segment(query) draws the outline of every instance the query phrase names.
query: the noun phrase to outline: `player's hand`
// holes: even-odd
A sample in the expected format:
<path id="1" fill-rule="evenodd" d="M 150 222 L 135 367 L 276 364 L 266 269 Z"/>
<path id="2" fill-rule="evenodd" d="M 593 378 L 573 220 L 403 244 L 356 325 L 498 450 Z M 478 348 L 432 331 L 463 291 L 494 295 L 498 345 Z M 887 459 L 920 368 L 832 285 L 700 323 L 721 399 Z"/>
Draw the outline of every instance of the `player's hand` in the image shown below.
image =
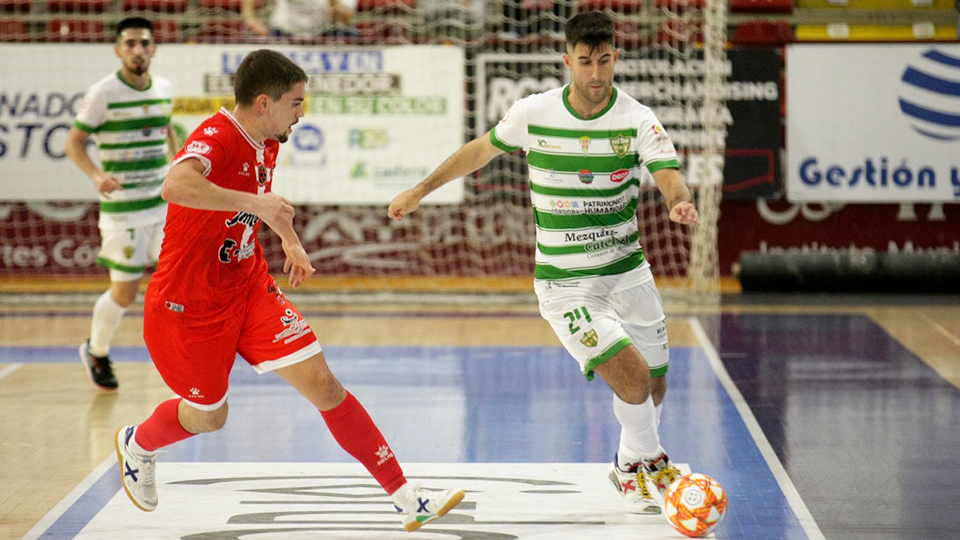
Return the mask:
<path id="1" fill-rule="evenodd" d="M 259 36 L 268 36 L 270 33 L 269 29 L 258 19 L 252 17 L 244 20 L 245 25 L 249 28 L 251 32 Z"/>
<path id="2" fill-rule="evenodd" d="M 406 215 L 416 210 L 419 206 L 420 198 L 412 189 L 399 193 L 393 200 L 389 206 L 388 213 L 388 217 L 400 221 Z"/>
<path id="3" fill-rule="evenodd" d="M 94 184 L 98 192 L 103 195 L 106 195 L 114 191 L 122 189 L 122 185 L 119 179 L 115 175 L 103 172 L 102 172 L 95 175 L 93 179 Z"/>
<path id="4" fill-rule="evenodd" d="M 293 218 L 295 214 L 294 208 L 290 201 L 276 194 L 270 192 L 256 196 L 257 207 L 256 214 L 276 232 L 282 237 L 288 232 L 293 232 Z"/>
<path id="5" fill-rule="evenodd" d="M 672 221 L 683 224 L 692 224 L 700 225 L 699 214 L 695 206 L 691 202 L 683 201 L 674 206 L 670 211 L 669 217 Z"/>
<path id="6" fill-rule="evenodd" d="M 282 248 L 286 256 L 283 271 L 289 274 L 288 282 L 293 288 L 297 288 L 314 274 L 316 270 L 312 265 L 310 260 L 299 240 L 294 241 L 282 241 Z"/>

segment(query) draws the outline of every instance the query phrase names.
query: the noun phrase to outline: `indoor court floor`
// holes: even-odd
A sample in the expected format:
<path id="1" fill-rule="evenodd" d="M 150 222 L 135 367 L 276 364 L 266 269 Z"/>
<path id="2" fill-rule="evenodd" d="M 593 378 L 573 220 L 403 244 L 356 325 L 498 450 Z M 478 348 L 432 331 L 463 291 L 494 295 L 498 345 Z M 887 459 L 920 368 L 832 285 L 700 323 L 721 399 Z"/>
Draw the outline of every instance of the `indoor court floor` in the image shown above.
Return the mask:
<path id="1" fill-rule="evenodd" d="M 143 315 L 139 304 L 125 317 L 112 350 L 121 389 L 101 393 L 87 381 L 76 350 L 88 333 L 90 303 L 25 305 L 7 295 L 0 316 L 0 539 L 270 540 L 307 539 L 680 539 L 661 516 L 629 516 L 605 476 L 619 437 L 609 389 L 599 380 L 586 382 L 530 301 L 462 304 L 316 303 L 291 295 L 319 337 L 335 375 L 366 405 L 411 479 L 428 488 L 461 487 L 467 499 L 450 514 L 414 533 L 405 533 L 389 501 L 372 479 L 333 441 L 316 410 L 273 374 L 258 376 L 240 360 L 232 373 L 229 419 L 225 428 L 163 449 L 156 467 L 160 505 L 152 514 L 138 511 L 122 493 L 112 439 L 119 426 L 140 422 L 171 394 L 154 370 L 140 336 Z M 682 467 L 713 476 L 726 488 L 731 507 L 715 538 L 747 540 L 927 540 L 960 538 L 960 316 L 958 297 L 847 297 L 836 295 L 730 295 L 719 309 L 667 306 L 672 356 L 660 433 L 665 447 Z"/>

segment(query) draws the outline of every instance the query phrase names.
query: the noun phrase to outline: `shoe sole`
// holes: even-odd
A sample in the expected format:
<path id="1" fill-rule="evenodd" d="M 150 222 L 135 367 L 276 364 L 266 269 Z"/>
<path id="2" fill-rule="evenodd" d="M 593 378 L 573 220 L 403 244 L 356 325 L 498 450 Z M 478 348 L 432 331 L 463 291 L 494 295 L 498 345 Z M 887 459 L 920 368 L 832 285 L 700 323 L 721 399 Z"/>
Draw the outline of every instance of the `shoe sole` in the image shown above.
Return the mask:
<path id="1" fill-rule="evenodd" d="M 661 508 L 654 501 L 654 505 L 648 506 L 642 511 L 635 511 L 627 508 L 628 512 L 639 515 L 659 515 L 661 512 Z M 615 473 L 612 468 L 607 478 L 621 496 L 623 495 L 619 485 L 619 481 Z"/>
<path id="2" fill-rule="evenodd" d="M 124 459 L 120 447 L 121 434 L 126 426 L 125 426 L 118 429 L 115 436 L 115 447 L 119 465 L 121 477 L 121 482 L 123 486 L 124 490 L 128 497 L 135 506 L 141 510 L 147 512 L 152 512 L 157 507 L 149 508 L 144 506 L 139 502 L 135 498 L 128 488 L 123 479 L 125 474 L 124 467 Z"/>
<path id="3" fill-rule="evenodd" d="M 454 508 L 465 498 L 465 491 L 459 491 L 451 497 L 451 499 L 439 510 L 435 516 L 422 522 L 418 521 L 414 521 L 404 526 L 405 530 L 408 532 L 412 532 L 417 530 L 422 526 L 435 520 L 445 515 Z"/>
<path id="4" fill-rule="evenodd" d="M 94 379 L 92 373 L 92 365 L 88 363 L 86 358 L 88 354 L 84 351 L 86 343 L 79 345 L 78 352 L 81 363 L 86 367 L 85 372 L 89 381 L 97 388 L 104 391 L 112 392 L 117 390 L 117 387 L 109 387 L 98 384 Z"/>

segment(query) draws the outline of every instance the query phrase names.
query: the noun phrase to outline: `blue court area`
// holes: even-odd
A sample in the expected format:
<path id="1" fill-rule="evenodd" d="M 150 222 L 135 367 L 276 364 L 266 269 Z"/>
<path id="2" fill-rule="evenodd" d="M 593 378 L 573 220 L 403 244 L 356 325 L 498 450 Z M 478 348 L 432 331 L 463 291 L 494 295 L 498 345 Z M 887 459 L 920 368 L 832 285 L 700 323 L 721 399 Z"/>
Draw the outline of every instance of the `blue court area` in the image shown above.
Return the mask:
<path id="1" fill-rule="evenodd" d="M 577 370 L 577 364 L 559 347 L 330 347 L 324 349 L 333 371 L 370 411 L 402 463 L 462 464 L 455 470 L 470 499 L 472 468 L 489 475 L 498 465 L 517 473 L 516 464 L 527 464 L 531 471 L 547 464 L 596 464 L 580 482 L 600 491 L 600 495 L 583 494 L 595 503 L 598 498 L 609 519 L 620 519 L 621 504 L 604 474 L 618 444 L 619 428 L 611 410 L 612 393 L 602 381 L 587 382 Z M 731 505 L 730 513 L 715 537 L 725 539 L 760 540 L 822 538 L 815 524 L 801 524 L 796 505 L 763 456 L 765 441 L 751 434 L 735 403 L 705 351 L 697 348 L 674 348 L 668 376 L 670 387 L 662 418 L 662 441 L 675 461 L 717 478 L 727 490 Z M 225 430 L 198 436 L 165 449 L 159 457 L 158 476 L 165 463 L 236 463 L 353 463 L 325 430 L 320 414 L 276 375 L 258 375 L 239 359 L 232 374 L 229 419 Z M 41 538 L 84 538 L 79 533 L 121 490 L 115 466 L 96 473 L 85 492 L 49 527 Z M 3 354 L 22 362 L 75 362 L 73 349 L 48 348 L 8 349 Z M 112 357 L 118 362 L 148 362 L 145 348 L 116 348 Z M 582 538 L 604 538 L 602 526 L 585 524 L 575 533 Z M 529 537 L 550 538 L 548 522 Z M 570 510 L 557 507 L 558 518 Z M 670 530 L 667 537 L 682 538 Z"/>

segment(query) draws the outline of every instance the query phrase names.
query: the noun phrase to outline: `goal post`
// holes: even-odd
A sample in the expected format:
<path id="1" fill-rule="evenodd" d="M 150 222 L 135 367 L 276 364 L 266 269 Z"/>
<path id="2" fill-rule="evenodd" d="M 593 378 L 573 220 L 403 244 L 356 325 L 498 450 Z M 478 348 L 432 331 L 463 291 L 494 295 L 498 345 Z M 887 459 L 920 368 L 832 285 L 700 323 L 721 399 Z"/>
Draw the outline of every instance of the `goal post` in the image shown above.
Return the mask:
<path id="1" fill-rule="evenodd" d="M 532 290 L 535 235 L 524 156 L 510 153 L 425 201 L 418 212 L 399 223 L 385 217 L 391 195 L 414 185 L 462 144 L 489 129 L 515 100 L 569 81 L 562 59 L 564 22 L 579 10 L 604 9 L 616 19 L 621 56 L 616 85 L 655 111 L 675 143 L 702 219 L 700 228 L 670 223 L 665 202 L 647 178 L 639 206 L 642 244 L 666 299 L 689 304 L 719 299 L 717 231 L 725 129 L 720 113 L 726 75 L 726 2 L 714 0 L 638 0 L 358 1 L 353 33 L 317 38 L 270 39 L 252 35 L 244 26 L 238 8 L 227 0 L 187 0 L 181 12 L 148 12 L 150 3 L 108 0 L 99 12 L 74 14 L 89 24 L 48 30 L 64 16 L 43 3 L 31 2 L 26 13 L 11 13 L 24 21 L 24 34 L 0 40 L 0 73 L 18 73 L 0 89 L 0 138 L 5 188 L 0 194 L 0 287 L 5 291 L 92 291 L 106 281 L 106 270 L 94 264 L 99 243 L 97 199 L 90 182 L 63 154 L 64 139 L 88 86 L 120 67 L 111 47 L 115 25 L 126 16 L 141 15 L 157 21 L 159 48 L 150 71 L 174 82 L 173 125 L 183 136 L 220 107 L 232 107 L 232 73 L 244 53 L 267 46 L 287 53 L 311 75 L 305 115 L 281 150 L 274 189 L 295 201 L 297 213 L 295 224 L 318 271 L 315 288 L 328 291 L 435 292 L 459 291 L 512 294 Z M 280 273 L 284 259 L 278 239 L 263 227 L 261 238 L 271 271 Z M 268 22 L 272 2 L 258 3 L 260 20 Z"/>

